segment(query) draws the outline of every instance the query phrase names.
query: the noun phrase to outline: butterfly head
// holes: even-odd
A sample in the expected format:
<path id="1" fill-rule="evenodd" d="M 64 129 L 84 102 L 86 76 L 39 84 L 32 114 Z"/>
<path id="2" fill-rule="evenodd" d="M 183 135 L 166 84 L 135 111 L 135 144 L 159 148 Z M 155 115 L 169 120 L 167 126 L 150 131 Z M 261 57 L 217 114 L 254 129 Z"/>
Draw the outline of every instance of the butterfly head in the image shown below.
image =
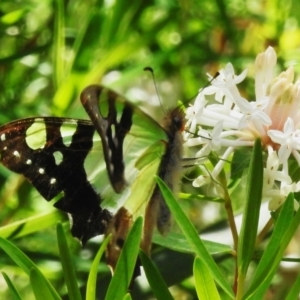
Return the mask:
<path id="1" fill-rule="evenodd" d="M 171 136 L 177 133 L 178 132 L 183 132 L 185 127 L 186 122 L 185 117 L 184 111 L 179 107 L 174 108 L 176 109 L 171 110 L 168 112 L 163 120 L 162 125 L 163 128 L 165 129 L 169 136 Z"/>

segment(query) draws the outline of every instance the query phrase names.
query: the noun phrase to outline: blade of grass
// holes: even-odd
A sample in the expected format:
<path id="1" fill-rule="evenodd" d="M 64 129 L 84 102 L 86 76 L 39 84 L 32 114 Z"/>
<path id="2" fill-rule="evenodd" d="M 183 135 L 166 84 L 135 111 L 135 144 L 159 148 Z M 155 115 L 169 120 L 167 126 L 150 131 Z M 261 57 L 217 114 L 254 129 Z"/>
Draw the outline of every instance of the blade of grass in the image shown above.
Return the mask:
<path id="1" fill-rule="evenodd" d="M 107 245 L 109 242 L 111 238 L 111 235 L 107 236 L 109 237 L 106 237 L 98 251 L 96 256 L 95 257 L 92 264 L 87 283 L 86 298 L 86 300 L 92 300 L 96 299 L 96 284 L 97 280 L 98 266 L 101 258 L 105 250 Z"/>
<path id="2" fill-rule="evenodd" d="M 36 267 L 36 265 L 20 250 L 14 245 L 10 242 L 0 237 L 0 246 L 13 261 L 28 275 L 30 274 L 30 270 L 34 267 Z"/>
<path id="3" fill-rule="evenodd" d="M 209 300 L 213 299 L 215 300 L 219 300 L 221 299 L 219 294 L 214 280 L 211 273 L 207 267 L 205 263 L 203 263 L 199 257 L 196 257 L 194 261 L 194 265 L 193 270 L 195 282 L 195 286 L 197 293 L 199 299 L 204 300 Z"/>
<path id="4" fill-rule="evenodd" d="M 249 288 L 245 295 L 245 297 L 249 296 L 252 293 L 257 289 L 268 275 L 274 263 L 274 260 L 278 252 L 280 246 L 279 246 L 287 229 L 290 225 L 293 219 L 294 210 L 293 203 L 293 198 L 291 194 L 287 199 L 283 205 L 279 214 L 276 222 L 269 242 L 260 260 L 250 283 Z"/>
<path id="5" fill-rule="evenodd" d="M 20 250 L 14 245 L 8 241 L 0 237 L 0 246 L 13 261 L 28 275 L 30 275 L 31 270 L 34 269 L 38 270 L 37 266 Z M 45 277 L 44 280 L 47 284 L 50 291 L 51 289 L 51 293 L 54 299 L 61 299 L 50 283 Z"/>
<path id="6" fill-rule="evenodd" d="M 290 194 L 284 204 L 281 211 L 269 243 L 259 264 L 256 272 L 248 290 L 245 295 L 243 299 L 257 299 L 261 298 L 266 291 L 270 285 L 271 281 L 275 274 L 279 264 L 281 261 L 285 250 L 300 224 L 300 209 L 292 218 L 292 214 L 294 214 L 294 203 L 293 194 Z"/>
<path id="7" fill-rule="evenodd" d="M 109 285 L 107 293 L 105 299 L 108 300 L 123 299 L 127 293 L 128 288 L 131 281 L 134 270 L 137 260 L 139 249 L 140 241 L 142 233 L 143 220 L 140 216 L 134 223 L 130 231 L 124 244 L 118 260 L 114 274 Z"/>
<path id="8" fill-rule="evenodd" d="M 64 1 L 60 0 L 56 0 L 52 3 L 54 3 L 55 14 L 54 25 L 54 35 L 53 58 L 53 64 L 55 69 L 54 72 L 54 82 L 57 90 L 60 85 L 63 81 L 65 74 L 64 75 L 65 69 L 65 63 L 64 56 L 65 48 L 64 21 Z"/>
<path id="9" fill-rule="evenodd" d="M 172 193 L 162 180 L 157 176 L 157 181 L 165 200 L 178 224 L 186 238 L 189 243 L 201 260 L 206 264 L 207 268 L 211 271 L 213 276 L 215 280 L 219 285 L 225 292 L 229 297 L 234 298 L 233 292 L 229 284 L 226 280 L 213 259 L 205 247 L 196 230 L 182 210 Z"/>
<path id="10" fill-rule="evenodd" d="M 154 233 L 153 239 L 153 243 L 155 243 L 167 248 L 171 249 L 175 251 L 194 254 L 194 249 L 188 244 L 187 240 L 184 236 L 184 235 L 177 233 L 171 232 L 166 236 L 165 236 L 160 235 L 162 234 Z M 232 247 L 227 245 L 205 240 L 202 240 L 206 248 L 211 255 L 214 254 L 218 254 L 233 253 L 233 251 Z"/>
<path id="11" fill-rule="evenodd" d="M 156 267 L 147 255 L 141 250 L 140 251 L 139 256 L 141 260 L 145 273 L 153 293 L 154 293 L 156 299 L 161 300 L 172 300 L 173 298 L 167 286 L 159 272 Z"/>
<path id="12" fill-rule="evenodd" d="M 5 272 L 1 272 L 8 286 L 12 296 L 13 300 L 22 300 L 22 299 L 16 288 L 8 276 Z"/>
<path id="13" fill-rule="evenodd" d="M 131 300 L 132 298 L 130 294 L 128 292 L 123 299 L 124 300 Z"/>
<path id="14" fill-rule="evenodd" d="M 255 142 L 249 168 L 247 188 L 247 194 L 241 229 L 239 237 L 238 252 L 238 278 L 237 299 L 241 299 L 244 292 L 244 283 L 248 267 L 252 259 L 255 247 L 259 217 L 259 213 L 261 204 L 262 197 L 263 175 L 263 167 L 261 142 L 258 138 Z"/>
<path id="15" fill-rule="evenodd" d="M 288 295 L 285 298 L 285 300 L 290 300 L 299 299 L 300 289 L 300 275 L 299 273 L 294 283 L 289 291 Z"/>
<path id="16" fill-rule="evenodd" d="M 57 238 L 60 256 L 65 280 L 68 291 L 69 298 L 73 300 L 82 300 L 81 295 L 78 287 L 75 268 L 74 265 L 69 249 L 63 228 L 62 224 L 59 222 L 57 225 Z"/>
<path id="17" fill-rule="evenodd" d="M 62 299 L 60 298 L 56 298 L 53 294 L 51 290 L 47 281 L 40 271 L 37 268 L 33 267 L 30 272 L 30 280 L 31 284 L 35 297 L 36 300 L 43 300 L 48 299 L 46 300 L 51 300 Z"/>
<path id="18" fill-rule="evenodd" d="M 0 228 L 0 236 L 3 238 L 19 238 L 35 232 L 39 231 L 57 224 L 57 221 L 65 219 L 65 215 L 57 210 L 52 211 L 47 213 L 32 217 L 4 226 Z"/>

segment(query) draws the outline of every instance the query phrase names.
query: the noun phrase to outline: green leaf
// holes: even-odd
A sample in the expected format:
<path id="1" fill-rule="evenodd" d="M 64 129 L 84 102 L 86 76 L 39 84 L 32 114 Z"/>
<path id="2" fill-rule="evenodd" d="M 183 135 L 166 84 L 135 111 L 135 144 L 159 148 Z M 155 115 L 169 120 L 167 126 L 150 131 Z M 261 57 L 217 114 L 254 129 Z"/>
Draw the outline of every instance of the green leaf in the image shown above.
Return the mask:
<path id="1" fill-rule="evenodd" d="M 21 268 L 22 268 L 25 273 L 29 275 L 32 268 L 37 266 L 25 255 L 25 254 L 14 245 L 10 242 L 0 237 L 0 248 L 2 248 L 11 259 Z"/>
<path id="2" fill-rule="evenodd" d="M 194 273 L 195 285 L 197 293 L 199 299 L 204 300 L 210 300 L 212 299 L 217 300 L 221 299 L 219 294 L 214 280 L 210 271 L 207 267 L 205 263 L 203 263 L 199 257 L 196 257 L 194 262 L 193 273 Z"/>
<path id="3" fill-rule="evenodd" d="M 64 40 L 65 42 L 65 37 L 64 32 L 65 28 L 64 19 L 64 0 L 53 0 L 55 12 L 54 27 L 54 35 L 53 56 L 53 60 L 55 69 L 54 72 L 54 77 L 55 75 L 54 81 L 57 88 L 61 85 L 65 78 L 65 59 L 64 54 L 66 50 Z"/>
<path id="4" fill-rule="evenodd" d="M 285 298 L 285 300 L 294 300 L 299 298 L 300 290 L 300 275 L 299 273 L 296 279 L 288 293 L 288 294 Z"/>
<path id="5" fill-rule="evenodd" d="M 263 175 L 263 167 L 261 142 L 258 138 L 255 142 L 249 168 L 247 188 L 247 194 L 241 230 L 239 237 L 238 252 L 238 282 L 239 282 L 237 295 L 243 295 L 244 282 L 247 270 L 252 258 L 254 252 L 256 240 L 260 209 L 262 197 Z"/>
<path id="6" fill-rule="evenodd" d="M 188 242 L 184 235 L 177 233 L 173 232 L 169 232 L 167 236 L 162 236 L 161 234 L 155 233 L 154 232 L 153 239 L 153 243 L 155 243 L 167 248 L 180 252 L 195 254 L 194 249 Z M 233 253 L 233 248 L 227 245 L 214 242 L 210 241 L 202 240 L 203 243 L 210 254 L 211 255 L 216 254 L 220 254 Z"/>
<path id="7" fill-rule="evenodd" d="M 96 256 L 95 257 L 92 264 L 87 283 L 86 298 L 86 300 L 92 300 L 96 299 L 96 284 L 97 280 L 98 266 L 101 258 L 105 250 L 107 245 L 109 242 L 111 238 L 111 235 L 107 236 L 109 237 L 106 237 L 98 251 Z"/>
<path id="8" fill-rule="evenodd" d="M 244 299 L 257 299 L 264 294 L 267 289 L 268 289 L 272 279 L 275 274 L 279 264 L 282 260 L 283 254 L 287 246 L 292 238 L 300 223 L 300 209 L 293 217 L 294 211 L 294 201 L 293 194 L 290 194 L 286 200 L 282 207 L 274 228 L 272 235 L 264 253 L 258 265 L 251 282 L 249 288 L 245 294 Z"/>
<path id="9" fill-rule="evenodd" d="M 13 300 L 20 300 L 22 299 L 20 295 L 12 282 L 8 276 L 5 272 L 1 272 L 8 286 L 12 296 Z"/>
<path id="10" fill-rule="evenodd" d="M 205 264 L 212 273 L 215 280 L 225 292 L 229 297 L 234 298 L 233 292 L 229 284 L 226 280 L 213 259 L 205 247 L 197 232 L 195 228 L 188 219 L 177 202 L 173 194 L 161 179 L 157 177 L 157 181 L 165 200 L 178 224 L 181 229 L 187 240 L 190 244 L 194 251 Z"/>
<path id="11" fill-rule="evenodd" d="M 140 241 L 142 233 L 143 220 L 140 216 L 134 223 L 130 231 L 124 244 L 118 260 L 114 274 L 110 283 L 108 289 L 105 299 L 108 300 L 123 299 L 127 293 L 130 282 L 131 282 L 135 266 L 136 266 L 139 249 Z"/>
<path id="12" fill-rule="evenodd" d="M 35 267 L 33 267 L 30 272 L 30 280 L 31 284 L 36 300 L 54 300 L 61 299 L 59 296 L 58 299 L 54 293 L 53 295 L 53 292 L 48 282 L 39 270 Z"/>
<path id="13" fill-rule="evenodd" d="M 25 236 L 34 232 L 37 232 L 52 226 L 56 224 L 58 220 L 62 220 L 66 217 L 62 213 L 57 210 L 52 210 L 50 212 L 18 221 L 8 225 L 0 227 L 0 236 L 7 239 L 18 238 Z"/>
<path id="14" fill-rule="evenodd" d="M 0 248 L 2 248 L 11 259 L 21 268 L 22 268 L 25 273 L 29 275 L 31 274 L 31 270 L 34 269 L 40 272 L 35 264 L 20 250 L 14 245 L 10 242 L 0 237 Z M 51 292 L 53 298 L 56 299 L 60 299 L 60 297 L 59 296 L 50 283 L 45 277 L 44 280 L 47 284 L 48 288 Z M 43 276 L 42 274 L 39 275 Z"/>
<path id="15" fill-rule="evenodd" d="M 253 155 L 250 147 L 248 148 L 242 147 L 244 148 L 236 149 L 234 151 L 230 166 L 231 166 L 230 175 L 231 173 L 231 179 L 234 180 L 239 180 L 242 176 L 245 169 L 249 167 L 251 158 L 252 154 Z"/>
<path id="16" fill-rule="evenodd" d="M 60 256 L 65 280 L 68 291 L 69 298 L 73 300 L 81 300 L 81 295 L 78 287 L 75 269 L 74 265 L 69 249 L 65 235 L 62 224 L 58 222 L 57 227 L 57 238 L 59 249 Z"/>
<path id="17" fill-rule="evenodd" d="M 124 300 L 132 300 L 132 298 L 130 294 L 128 292 L 123 299 Z"/>
<path id="18" fill-rule="evenodd" d="M 1 16 L 0 21 L 2 24 L 11 25 L 21 20 L 25 13 L 26 13 L 26 9 L 17 9 L 19 10 L 15 10 Z"/>
<path id="19" fill-rule="evenodd" d="M 156 267 L 145 253 L 141 250 L 139 256 L 141 260 L 144 270 L 152 291 L 154 294 L 156 299 L 160 300 L 168 300 L 168 299 L 172 300 L 173 298 L 170 292 L 169 291 L 167 286 L 159 272 Z"/>

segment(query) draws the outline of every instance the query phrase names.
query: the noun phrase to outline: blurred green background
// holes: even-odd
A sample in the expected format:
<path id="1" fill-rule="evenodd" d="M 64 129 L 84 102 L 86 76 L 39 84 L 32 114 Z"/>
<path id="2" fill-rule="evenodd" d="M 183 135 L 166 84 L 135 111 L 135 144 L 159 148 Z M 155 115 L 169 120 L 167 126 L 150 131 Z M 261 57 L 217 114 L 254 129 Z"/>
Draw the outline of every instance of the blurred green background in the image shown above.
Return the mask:
<path id="1" fill-rule="evenodd" d="M 86 118 L 78 99 L 81 90 L 87 85 L 93 83 L 104 83 L 135 101 L 146 101 L 148 105 L 158 101 L 150 73 L 143 72 L 143 67 L 150 66 L 154 69 L 160 97 L 167 108 L 179 100 L 186 101 L 196 95 L 198 90 L 207 83 L 206 73 L 214 74 L 228 62 L 232 63 L 238 73 L 248 67 L 248 79 L 239 87 L 248 99 L 253 99 L 253 65 L 256 55 L 270 46 L 274 47 L 278 55 L 278 65 L 282 70 L 291 65 L 295 67 L 296 73 L 300 74 L 300 2 L 296 0 L 260 1 L 225 0 L 179 1 L 162 0 L 152 1 L 108 1 L 55 1 L 47 0 L 9 1 L 1 0 L 0 8 L 0 125 L 12 120 L 33 116 L 62 116 Z M 2 225 L 51 210 L 52 205 L 43 200 L 24 179 L 0 167 L 0 221 Z M 45 230 L 13 241 L 40 266 L 62 294 L 66 292 L 63 283 L 53 226 Z M 164 250 L 156 253 L 156 259 L 164 266 L 166 281 L 171 284 L 177 284 L 174 294 L 179 299 L 193 299 L 196 294 L 189 279 L 193 257 Z M 70 237 L 70 242 L 83 290 L 90 262 L 98 246 L 97 242 L 92 242 L 84 249 Z M 2 253 L 0 263 L 14 278 L 25 298 L 32 299 L 27 277 Z M 103 287 L 109 279 L 109 270 L 103 263 L 98 270 Z M 0 299 L 8 299 L 5 282 L 0 277 Z M 174 260 L 181 262 L 180 273 L 172 269 Z M 139 292 L 139 299 L 147 299 L 150 292 Z M 104 293 L 103 289 L 99 288 L 99 293 Z"/>

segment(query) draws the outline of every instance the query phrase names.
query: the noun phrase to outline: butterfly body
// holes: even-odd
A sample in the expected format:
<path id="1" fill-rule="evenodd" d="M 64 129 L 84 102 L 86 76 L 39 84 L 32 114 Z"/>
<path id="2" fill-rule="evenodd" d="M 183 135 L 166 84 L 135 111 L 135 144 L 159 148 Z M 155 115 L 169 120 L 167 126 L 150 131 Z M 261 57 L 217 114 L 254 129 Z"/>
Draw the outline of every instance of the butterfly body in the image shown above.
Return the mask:
<path id="1" fill-rule="evenodd" d="M 182 159 L 183 152 L 182 148 L 183 142 L 182 132 L 185 124 L 183 112 L 177 108 L 167 113 L 163 121 L 163 127 L 167 133 L 167 140 L 165 145 L 166 149 L 161 161 L 158 172 L 158 176 L 162 179 L 171 190 L 176 193 L 178 188 L 182 171 L 181 157 Z M 156 226 L 160 233 L 164 235 L 168 232 L 171 225 L 171 219 L 170 212 L 163 198 L 158 186 L 156 185 L 147 207 L 145 218 L 145 226 L 144 236 L 142 242 L 142 247 L 145 252 L 149 254 L 150 253 L 153 231 Z"/>

